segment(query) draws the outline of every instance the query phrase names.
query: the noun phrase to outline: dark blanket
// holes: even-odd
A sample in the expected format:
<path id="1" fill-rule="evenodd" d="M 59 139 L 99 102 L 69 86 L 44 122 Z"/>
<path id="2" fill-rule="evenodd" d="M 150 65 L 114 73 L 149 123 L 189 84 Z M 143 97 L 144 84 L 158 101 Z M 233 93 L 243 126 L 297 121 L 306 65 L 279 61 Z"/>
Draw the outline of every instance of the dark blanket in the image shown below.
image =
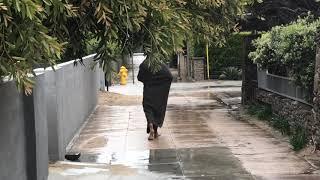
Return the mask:
<path id="1" fill-rule="evenodd" d="M 148 122 L 153 124 L 158 127 L 162 127 L 165 116 L 169 92 L 172 80 L 172 75 L 170 71 L 166 65 L 162 65 L 160 70 L 154 74 L 144 61 L 139 68 L 138 80 L 143 82 L 144 86 L 143 99 L 143 106 L 146 117 Z"/>

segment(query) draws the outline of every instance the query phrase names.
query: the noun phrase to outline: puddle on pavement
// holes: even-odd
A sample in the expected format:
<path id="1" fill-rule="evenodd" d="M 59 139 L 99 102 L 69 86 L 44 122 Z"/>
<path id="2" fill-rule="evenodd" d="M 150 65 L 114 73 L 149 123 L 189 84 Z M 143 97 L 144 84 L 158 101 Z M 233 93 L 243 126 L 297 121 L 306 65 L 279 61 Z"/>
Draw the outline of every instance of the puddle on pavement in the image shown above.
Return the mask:
<path id="1" fill-rule="evenodd" d="M 122 165 L 104 165 L 102 164 L 98 165 L 82 163 L 76 163 L 78 164 L 65 162 L 61 163 L 59 162 L 56 164 L 52 165 L 49 169 L 49 176 L 48 180 L 108 180 L 119 179 L 117 178 L 122 177 L 124 178 L 129 177 L 129 179 L 134 179 L 138 178 L 139 180 L 139 176 L 144 177 L 138 174 L 140 174 L 140 170 L 139 168 Z"/>
<path id="2" fill-rule="evenodd" d="M 171 87 L 170 91 L 171 90 L 172 91 L 181 90 L 185 91 L 192 90 L 200 90 L 207 89 L 222 88 L 224 89 L 229 88 L 241 88 L 241 86 L 237 85 L 217 85 L 213 86 L 202 86 L 186 87 Z"/>
<path id="3" fill-rule="evenodd" d="M 282 168 L 289 169 L 277 164 L 269 164 L 254 151 L 249 151 L 256 147 L 261 147 L 261 142 L 269 142 L 279 149 L 280 145 L 274 141 L 267 141 L 270 137 L 260 131 L 253 125 L 236 121 L 228 120 L 230 111 L 236 110 L 237 106 L 234 102 L 239 102 L 239 98 L 235 98 L 236 92 L 221 93 L 219 98 L 214 94 L 206 92 L 188 92 L 170 96 L 164 131 L 159 142 L 151 143 L 146 140 L 145 127 L 145 119 L 141 105 L 133 107 L 100 106 L 93 116 L 92 122 L 89 122 L 88 127 L 83 132 L 79 150 L 82 154 L 79 160 L 80 163 L 97 163 L 102 167 L 66 167 L 57 171 L 51 170 L 51 177 L 55 175 L 64 176 L 64 178 L 52 178 L 48 180 L 113 180 L 117 179 L 148 180 L 154 179 L 163 180 L 175 179 L 202 180 L 211 180 L 215 179 L 228 180 L 252 180 L 252 176 L 242 167 L 244 166 L 248 169 L 257 169 L 264 173 L 264 166 L 275 167 L 275 172 Z M 224 147 L 217 136 L 218 131 L 223 134 L 224 142 Z M 280 159 L 289 155 L 279 153 L 279 160 L 286 162 L 286 159 Z M 219 88 L 219 86 L 206 86 L 199 89 Z M 232 104 L 227 108 L 221 98 Z M 156 146 L 164 142 L 172 146 Z M 251 138 L 246 137 L 249 132 L 254 133 Z M 260 148 L 258 152 L 264 152 L 266 148 Z M 273 148 L 269 151 L 275 154 L 279 151 L 270 151 L 277 148 Z M 264 163 L 259 170 L 260 161 Z M 248 155 L 258 159 L 249 159 Z M 296 168 L 294 165 L 288 168 Z M 233 155 L 231 151 L 235 151 Z"/>
<path id="4" fill-rule="evenodd" d="M 50 173 L 49 180 L 71 180 L 80 178 L 84 180 L 103 180 L 123 179 L 134 180 L 148 180 L 159 179 L 168 180 L 173 179 L 208 180 L 216 179 L 231 180 L 235 179 L 248 180 L 254 179 L 242 167 L 240 163 L 231 153 L 228 148 L 219 146 L 214 147 L 200 148 L 168 149 L 163 149 L 139 151 L 128 151 L 123 154 L 120 153 L 115 161 L 110 164 L 101 164 L 93 166 L 88 165 L 89 161 L 97 161 L 97 159 L 88 159 L 88 157 L 99 156 L 91 155 L 85 155 L 79 160 L 83 162 L 83 167 L 80 163 L 72 164 L 74 163 L 65 162 L 59 165 L 53 165 L 50 169 Z"/>
<path id="5" fill-rule="evenodd" d="M 108 170 L 96 168 L 83 167 L 85 168 L 71 168 L 66 170 L 61 173 L 61 175 L 66 176 L 78 176 L 86 174 L 95 174 L 107 171 Z"/>
<path id="6" fill-rule="evenodd" d="M 223 106 L 219 104 L 203 105 L 192 106 L 188 105 L 171 105 L 173 104 L 167 106 L 167 108 L 168 111 L 183 111 L 181 110 L 188 111 L 205 110 L 211 110 L 224 108 Z"/>
<path id="7" fill-rule="evenodd" d="M 155 149 L 153 150 L 131 151 L 127 151 L 123 152 L 119 151 L 91 154 L 83 154 L 80 158 L 78 162 L 85 162 L 96 163 L 109 164 L 116 165 L 114 164 L 136 165 L 144 165 L 161 164 L 166 163 L 164 164 L 176 163 L 178 162 L 177 153 L 175 149 Z"/>

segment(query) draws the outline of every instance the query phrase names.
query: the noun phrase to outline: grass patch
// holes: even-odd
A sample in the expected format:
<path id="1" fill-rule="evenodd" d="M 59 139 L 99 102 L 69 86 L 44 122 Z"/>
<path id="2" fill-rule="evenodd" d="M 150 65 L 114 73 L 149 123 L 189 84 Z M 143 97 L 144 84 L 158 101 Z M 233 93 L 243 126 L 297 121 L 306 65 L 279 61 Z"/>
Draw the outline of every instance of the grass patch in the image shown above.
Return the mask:
<path id="1" fill-rule="evenodd" d="M 290 130 L 290 126 L 289 121 L 281 117 L 273 115 L 273 117 L 271 119 L 270 124 L 275 128 L 279 130 L 282 134 L 289 135 L 291 134 Z"/>
<path id="2" fill-rule="evenodd" d="M 295 151 L 298 151 L 302 149 L 306 146 L 307 142 L 307 138 L 306 131 L 304 127 L 299 126 L 297 127 L 292 128 L 293 130 L 294 128 L 293 133 L 290 137 L 290 143 L 293 147 Z"/>
<path id="3" fill-rule="evenodd" d="M 255 105 L 250 105 L 247 110 L 248 114 L 253 115 L 251 116 L 255 116 L 261 120 L 270 120 L 272 117 L 272 111 L 271 106 L 267 105 L 257 104 L 253 104 Z"/>
<path id="4" fill-rule="evenodd" d="M 296 151 L 303 149 L 306 146 L 307 142 L 307 136 L 306 129 L 302 126 L 299 125 L 291 126 L 288 120 L 284 118 L 274 114 L 270 105 L 260 104 L 253 104 L 249 106 L 248 106 L 246 110 L 249 115 L 254 116 L 261 120 L 268 122 L 271 126 L 280 131 L 283 135 L 288 135 L 290 139 L 290 144 L 294 147 L 292 148 Z"/>

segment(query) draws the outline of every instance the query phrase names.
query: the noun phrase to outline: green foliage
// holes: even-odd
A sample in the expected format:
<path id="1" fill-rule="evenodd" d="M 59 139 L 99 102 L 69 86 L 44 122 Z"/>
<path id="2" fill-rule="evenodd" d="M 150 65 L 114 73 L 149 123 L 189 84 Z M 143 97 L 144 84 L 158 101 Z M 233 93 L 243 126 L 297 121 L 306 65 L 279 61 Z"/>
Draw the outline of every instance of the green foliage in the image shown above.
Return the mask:
<path id="1" fill-rule="evenodd" d="M 142 47 L 150 66 L 157 70 L 158 65 L 168 60 L 172 53 L 180 51 L 184 45 L 185 40 L 193 39 L 199 41 L 211 42 L 213 44 L 221 44 L 224 40 L 224 35 L 236 25 L 235 18 L 242 13 L 244 5 L 252 0 L 208 0 L 204 1 L 194 0 L 126 0 L 120 1 L 98 0 L 94 1 L 86 0 L 0 0 L 0 78 L 7 76 L 17 81 L 18 89 L 25 89 L 30 93 L 32 82 L 29 77 L 35 67 L 53 66 L 60 59 L 66 60 L 80 58 L 90 52 L 97 52 L 96 61 L 107 73 L 111 71 L 113 62 L 118 60 L 120 55 L 131 54 L 137 49 Z"/>
<path id="2" fill-rule="evenodd" d="M 182 47 L 185 46 L 185 41 L 204 42 L 209 42 L 213 44 L 220 44 L 224 42 L 224 37 L 226 33 L 233 29 L 235 23 L 235 17 L 242 13 L 243 4 L 246 0 L 222 0 L 224 1 L 216 0 L 204 1 L 192 0 L 188 1 L 182 0 L 177 0 L 173 1 L 169 0 L 161 0 L 159 1 L 154 1 L 146 8 L 151 10 L 151 16 L 146 16 L 146 30 L 143 30 L 142 34 L 144 34 L 142 37 L 145 42 L 142 45 L 144 50 L 151 65 L 153 66 L 158 63 L 153 62 L 162 62 L 167 61 L 171 54 L 178 51 L 182 51 Z M 154 8 L 159 6 L 163 8 Z"/>
<path id="3" fill-rule="evenodd" d="M 222 74 L 223 70 L 227 67 L 241 67 L 242 61 L 243 63 L 244 53 L 243 49 L 244 43 L 244 38 L 249 35 L 251 34 L 247 32 L 241 32 L 239 33 L 233 33 L 228 36 L 227 37 L 226 41 L 222 46 L 218 45 L 211 44 L 209 47 L 210 72 L 212 73 L 214 77 L 218 77 Z M 206 56 L 205 51 L 205 44 L 203 43 L 195 43 L 194 48 L 194 52 L 195 56 Z"/>
<path id="4" fill-rule="evenodd" d="M 261 120 L 267 121 L 271 126 L 278 130 L 283 134 L 288 135 L 290 139 L 290 143 L 295 151 L 301 150 L 301 149 L 305 147 L 308 142 L 308 136 L 307 138 L 306 128 L 296 123 L 293 124 L 295 125 L 291 125 L 288 120 L 283 117 L 273 114 L 272 110 L 270 106 L 271 105 L 265 105 L 257 103 L 258 104 L 252 104 L 247 107 L 246 111 L 249 115 L 254 116 Z"/>
<path id="5" fill-rule="evenodd" d="M 279 26 L 272 28 L 272 30 L 264 34 L 253 43 L 256 49 L 256 50 L 250 53 L 249 57 L 262 68 L 267 69 L 273 73 L 284 76 L 285 75 L 293 78 L 296 84 L 310 91 L 311 93 L 313 86 L 314 68 L 316 45 L 315 39 L 317 28 L 320 27 L 320 20 L 314 20 L 310 15 L 309 17 L 302 19 L 296 21 L 287 26 Z"/>
<path id="6" fill-rule="evenodd" d="M 259 110 L 261 106 L 258 105 L 260 104 L 251 104 L 247 107 L 246 111 L 249 115 L 254 116 L 255 116 L 257 111 Z"/>
<path id="7" fill-rule="evenodd" d="M 246 11 L 247 12 L 240 23 L 242 30 L 251 31 L 264 31 L 269 30 L 274 26 L 287 24 L 298 19 L 300 16 L 304 17 L 310 12 L 317 17 L 320 17 L 320 11 L 319 7 L 320 3 L 319 0 L 276 0 L 256 0 L 253 4 L 248 7 Z"/>
<path id="8" fill-rule="evenodd" d="M 219 79 L 224 80 L 240 80 L 242 77 L 242 72 L 239 68 L 233 67 L 227 67 L 229 68 L 225 68 L 222 73 L 219 77 Z"/>
<path id="9" fill-rule="evenodd" d="M 86 54 L 91 54 L 95 53 L 95 49 L 97 48 L 99 43 L 98 43 L 97 39 L 93 38 L 86 40 Z M 69 58 L 68 60 L 70 60 Z"/>
<path id="10" fill-rule="evenodd" d="M 307 136 L 306 129 L 304 127 L 300 126 L 297 126 L 292 129 L 294 129 L 293 132 L 292 136 L 290 138 L 290 143 L 293 147 L 295 151 L 298 151 L 304 148 L 308 142 L 307 140 Z"/>
<path id="11" fill-rule="evenodd" d="M 270 120 L 270 124 L 275 128 L 279 130 L 283 134 L 289 135 L 291 134 L 290 129 L 290 125 L 288 121 L 288 120 L 285 119 L 281 117 L 277 116 L 274 115 Z"/>
<path id="12" fill-rule="evenodd" d="M 33 73 L 32 69 L 40 65 L 53 65 L 56 63 L 55 59 L 60 59 L 63 49 L 63 42 L 56 37 L 51 35 L 53 30 L 49 28 L 42 22 L 52 19 L 51 13 L 55 13 L 66 18 L 70 17 L 74 15 L 72 6 L 65 6 L 65 1 L 58 2 L 50 4 L 46 1 L 34 0 L 26 0 L 22 1 L 18 0 L 2 0 L 0 3 L 0 72 L 1 78 L 4 76 L 9 76 L 9 78 L 16 80 L 19 89 L 25 89 L 26 93 L 30 93 L 33 84 L 29 77 Z"/>
<path id="13" fill-rule="evenodd" d="M 269 120 L 271 119 L 273 114 L 272 111 L 271 107 L 268 105 L 257 104 L 253 104 L 249 106 L 247 110 L 248 114 L 255 116 L 260 119 L 263 120 Z"/>

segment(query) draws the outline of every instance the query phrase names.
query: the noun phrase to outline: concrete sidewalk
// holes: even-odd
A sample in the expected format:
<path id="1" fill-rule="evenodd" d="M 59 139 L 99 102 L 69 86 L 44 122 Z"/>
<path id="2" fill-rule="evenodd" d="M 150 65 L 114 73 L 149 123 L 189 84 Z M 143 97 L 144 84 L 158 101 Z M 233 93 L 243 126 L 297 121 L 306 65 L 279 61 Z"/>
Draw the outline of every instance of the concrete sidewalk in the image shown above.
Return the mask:
<path id="1" fill-rule="evenodd" d="M 241 81 L 221 81 L 217 80 L 215 81 L 208 81 L 189 83 L 172 83 L 170 92 L 171 94 L 180 93 L 187 91 L 192 92 L 224 92 L 235 91 L 240 92 L 242 83 Z M 124 86 L 119 85 L 115 85 L 110 87 L 109 90 L 111 92 L 117 93 L 125 95 L 131 95 L 142 96 L 143 94 L 143 84 L 139 81 L 134 84 L 130 82 L 126 85 Z"/>
<path id="2" fill-rule="evenodd" d="M 66 162 L 61 162 L 51 165 L 49 180 L 119 180 L 144 180 L 162 179 L 209 180 L 217 179 L 224 180 L 240 180 L 263 179 L 273 180 L 282 179 L 307 180 L 320 179 L 320 176 L 312 173 L 316 170 L 292 151 L 288 143 L 280 141 L 264 131 L 246 122 L 237 120 L 228 114 L 229 107 L 220 101 L 222 97 L 227 102 L 235 102 L 239 101 L 241 82 L 210 82 L 173 84 L 169 99 L 167 113 L 164 126 L 160 132 L 162 136 L 154 141 L 147 141 L 146 123 L 140 99 L 134 103 L 130 101 L 130 105 L 114 105 L 107 103 L 108 98 L 101 102 L 96 111 L 87 123 L 72 147 L 71 151 L 82 152 L 81 161 L 76 163 Z M 142 86 L 128 86 L 112 87 L 110 91 L 130 95 L 142 95 Z"/>

